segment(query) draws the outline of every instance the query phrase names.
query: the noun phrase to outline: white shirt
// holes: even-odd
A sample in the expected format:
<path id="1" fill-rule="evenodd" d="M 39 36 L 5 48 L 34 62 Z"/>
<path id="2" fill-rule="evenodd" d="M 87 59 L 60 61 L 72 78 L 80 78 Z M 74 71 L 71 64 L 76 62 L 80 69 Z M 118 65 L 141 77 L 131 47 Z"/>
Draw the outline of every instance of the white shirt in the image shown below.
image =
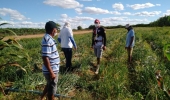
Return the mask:
<path id="1" fill-rule="evenodd" d="M 73 33 L 71 28 L 66 26 L 64 26 L 60 32 L 58 36 L 59 39 L 60 37 L 61 41 L 61 47 L 64 48 L 72 48 L 73 46 L 72 41 L 71 43 L 70 37 L 73 37 Z"/>

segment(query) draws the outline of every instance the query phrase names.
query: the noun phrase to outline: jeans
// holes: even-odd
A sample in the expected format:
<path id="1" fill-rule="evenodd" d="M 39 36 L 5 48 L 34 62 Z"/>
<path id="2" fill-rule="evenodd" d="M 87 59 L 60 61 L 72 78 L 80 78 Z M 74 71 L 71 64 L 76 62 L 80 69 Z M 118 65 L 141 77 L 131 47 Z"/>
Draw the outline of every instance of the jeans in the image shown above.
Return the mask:
<path id="1" fill-rule="evenodd" d="M 72 48 L 62 48 L 62 50 L 64 53 L 66 60 L 66 68 L 68 68 L 72 67 L 72 62 L 71 64 L 72 56 Z"/>

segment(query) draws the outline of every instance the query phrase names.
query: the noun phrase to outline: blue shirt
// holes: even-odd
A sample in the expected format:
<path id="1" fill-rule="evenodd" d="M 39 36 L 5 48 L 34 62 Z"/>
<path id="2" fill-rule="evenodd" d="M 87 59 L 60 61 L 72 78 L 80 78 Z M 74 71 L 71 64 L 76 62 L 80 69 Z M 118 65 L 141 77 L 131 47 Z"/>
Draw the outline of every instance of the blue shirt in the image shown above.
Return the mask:
<path id="1" fill-rule="evenodd" d="M 41 47 L 42 45 L 41 51 L 42 49 L 42 56 L 45 56 L 49 58 L 50 64 L 51 67 L 54 73 L 60 72 L 59 71 L 59 66 L 60 60 L 58 50 L 57 52 L 56 42 L 50 35 L 46 33 L 43 38 L 42 40 Z M 45 65 L 43 63 L 42 69 L 43 73 L 49 73 L 49 72 Z"/>
<path id="2" fill-rule="evenodd" d="M 132 29 L 128 31 L 126 38 L 126 46 L 127 48 L 130 44 L 132 37 L 134 37 L 134 39 L 131 46 L 129 47 L 133 47 L 135 44 L 135 34 L 133 29 Z"/>

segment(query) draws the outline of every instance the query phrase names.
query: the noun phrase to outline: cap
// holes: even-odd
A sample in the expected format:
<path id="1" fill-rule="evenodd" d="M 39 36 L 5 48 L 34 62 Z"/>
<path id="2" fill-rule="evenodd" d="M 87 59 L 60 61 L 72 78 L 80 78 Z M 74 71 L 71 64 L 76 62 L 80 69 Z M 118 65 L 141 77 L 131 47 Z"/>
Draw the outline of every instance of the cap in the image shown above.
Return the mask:
<path id="1" fill-rule="evenodd" d="M 94 23 L 99 23 L 101 22 L 97 19 L 95 19 Z"/>
<path id="2" fill-rule="evenodd" d="M 125 27 L 126 29 L 130 27 L 130 24 L 126 24 Z"/>
<path id="3" fill-rule="evenodd" d="M 48 31 L 52 30 L 53 28 L 57 28 L 58 30 L 58 28 L 55 22 L 52 21 L 48 21 L 45 25 L 45 30 Z"/>

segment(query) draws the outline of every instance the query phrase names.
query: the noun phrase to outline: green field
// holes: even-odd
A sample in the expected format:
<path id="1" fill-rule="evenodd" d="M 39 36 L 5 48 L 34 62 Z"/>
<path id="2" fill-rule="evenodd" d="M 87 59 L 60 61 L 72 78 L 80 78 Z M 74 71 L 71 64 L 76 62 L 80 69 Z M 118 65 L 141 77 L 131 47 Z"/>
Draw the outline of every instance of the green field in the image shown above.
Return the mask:
<path id="1" fill-rule="evenodd" d="M 96 58 L 94 55 L 93 50 L 91 50 L 91 33 L 74 35 L 75 40 L 77 44 L 78 48 L 77 52 L 73 51 L 73 60 L 72 60 L 74 69 L 72 72 L 66 73 L 64 70 L 65 65 L 64 61 L 65 59 L 63 54 L 61 51 L 60 44 L 57 45 L 61 60 L 61 65 L 60 69 L 58 87 L 57 94 L 61 94 L 61 99 L 66 100 L 143 100 L 169 100 L 170 98 L 166 92 L 170 91 L 170 62 L 164 54 L 164 46 L 170 43 L 170 27 L 163 27 L 141 28 L 143 27 L 138 28 L 134 27 L 136 38 L 135 45 L 133 53 L 133 62 L 131 65 L 127 64 L 127 53 L 124 46 L 125 46 L 126 30 L 122 28 L 115 29 L 111 30 L 107 30 L 106 34 L 107 40 L 107 46 L 106 51 L 104 51 L 100 69 L 99 74 L 95 75 L 92 70 L 96 62 Z M 14 92 L 9 91 L 7 96 L 3 96 L 1 92 L 0 99 L 13 100 L 38 100 L 39 95 L 35 93 L 26 92 L 21 90 L 31 90 L 38 91 L 42 92 L 45 84 L 45 80 L 41 71 L 42 62 L 41 55 L 41 38 L 36 39 L 25 39 L 17 41 L 22 45 L 24 49 L 19 49 L 11 47 L 5 48 L 2 50 L 0 55 L 4 54 L 7 56 L 1 56 L 0 61 L 0 65 L 7 62 L 17 62 L 14 64 L 10 64 L 0 67 L 0 81 L 1 87 L 5 90 L 6 86 L 10 84 L 11 87 L 20 91 Z M 163 88 L 159 87 L 155 74 L 158 70 L 161 71 L 161 75 L 163 80 Z M 13 54 L 17 54 L 14 56 L 9 56 Z M 57 40 L 57 36 L 55 39 Z"/>

